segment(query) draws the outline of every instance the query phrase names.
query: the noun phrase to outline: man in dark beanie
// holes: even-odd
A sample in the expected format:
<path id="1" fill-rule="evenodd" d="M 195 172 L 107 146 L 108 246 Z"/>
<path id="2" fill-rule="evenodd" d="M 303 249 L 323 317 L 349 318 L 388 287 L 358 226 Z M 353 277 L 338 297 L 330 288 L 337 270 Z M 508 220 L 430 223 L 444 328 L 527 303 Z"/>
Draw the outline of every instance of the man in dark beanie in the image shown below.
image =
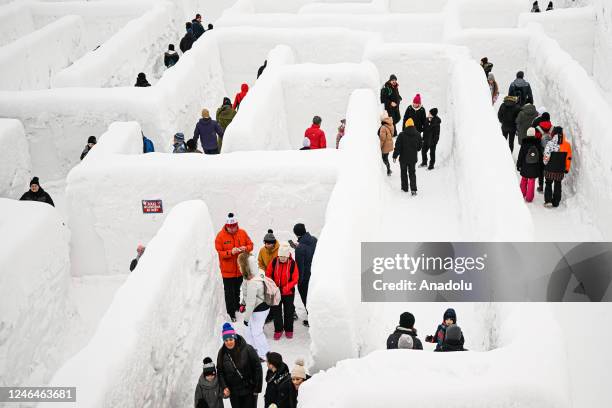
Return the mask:
<path id="1" fill-rule="evenodd" d="M 95 136 L 89 136 L 87 143 L 80 157 L 80 160 L 83 160 L 92 148 L 96 145 L 97 141 Z"/>
<path id="2" fill-rule="evenodd" d="M 49 194 L 40 186 L 38 177 L 33 177 L 30 183 L 30 190 L 24 193 L 20 199 L 22 201 L 35 201 L 44 202 L 54 207 L 54 203 Z"/>
<path id="3" fill-rule="evenodd" d="M 268 352 L 266 356 L 267 360 L 268 370 L 266 376 L 266 380 L 267 384 L 264 399 L 266 408 L 274 404 L 280 408 L 284 408 L 293 407 L 292 403 L 295 399 L 295 389 L 292 383 L 291 376 L 288 366 L 284 363 L 280 354 L 275 352 Z"/>
<path id="4" fill-rule="evenodd" d="M 308 287 L 311 274 L 311 270 L 312 262 L 316 248 L 317 242 L 317 238 L 308 233 L 304 224 L 299 223 L 294 226 L 293 231 L 298 239 L 298 243 L 296 245 L 293 241 L 289 241 L 290 245 L 295 249 L 296 263 L 300 272 L 298 286 L 298 291 L 305 308 L 307 308 L 307 301 Z M 303 323 L 307 328 L 309 325 L 308 319 L 304 319 Z"/>
<path id="5" fill-rule="evenodd" d="M 410 312 L 405 312 L 400 315 L 399 326 L 397 326 L 394 332 L 388 337 L 387 342 L 387 349 L 398 349 L 399 338 L 403 335 L 408 335 L 412 337 L 413 343 L 413 349 L 418 350 L 424 350 L 421 341 L 417 337 L 417 330 L 414 328 L 415 318 Z"/>

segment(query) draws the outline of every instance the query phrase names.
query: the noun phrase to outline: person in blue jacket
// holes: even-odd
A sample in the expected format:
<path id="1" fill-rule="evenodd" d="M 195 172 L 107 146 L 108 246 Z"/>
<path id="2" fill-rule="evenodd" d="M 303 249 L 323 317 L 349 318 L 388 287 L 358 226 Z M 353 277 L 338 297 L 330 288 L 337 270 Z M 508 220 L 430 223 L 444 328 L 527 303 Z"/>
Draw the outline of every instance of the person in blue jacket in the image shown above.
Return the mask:
<path id="1" fill-rule="evenodd" d="M 143 132 L 141 132 L 143 141 L 143 153 L 148 153 L 153 152 L 155 151 L 153 142 L 145 136 Z"/>
<path id="2" fill-rule="evenodd" d="M 208 109 L 202 109 L 202 117 L 198 122 L 195 127 L 193 139 L 196 143 L 196 149 L 198 139 L 200 140 L 204 154 L 219 154 L 218 142 L 217 137 L 222 138 L 224 134 L 224 131 L 217 121 L 211 119 Z"/>

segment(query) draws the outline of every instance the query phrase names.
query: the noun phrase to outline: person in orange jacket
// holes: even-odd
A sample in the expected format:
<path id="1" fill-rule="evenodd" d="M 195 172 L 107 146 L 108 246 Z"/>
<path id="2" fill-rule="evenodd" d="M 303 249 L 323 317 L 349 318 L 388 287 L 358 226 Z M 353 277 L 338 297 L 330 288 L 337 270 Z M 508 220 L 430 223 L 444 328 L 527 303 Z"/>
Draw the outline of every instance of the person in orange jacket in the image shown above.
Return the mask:
<path id="1" fill-rule="evenodd" d="M 238 222 L 233 213 L 229 213 L 225 224 L 221 231 L 217 234 L 215 241 L 215 247 L 219 257 L 220 270 L 222 275 L 225 295 L 226 310 L 232 321 L 236 323 L 236 311 L 238 311 L 240 306 L 240 290 L 243 280 L 241 272 L 238 266 L 238 256 L 240 253 L 253 251 L 253 243 L 247 233 L 238 227 Z"/>
<path id="2" fill-rule="evenodd" d="M 553 137 L 545 147 L 543 159 L 544 164 L 545 190 L 544 194 L 546 207 L 558 207 L 560 203 L 562 194 L 562 188 L 561 183 L 565 175 L 569 173 L 571 167 L 572 153 L 572 149 L 563 132 L 563 128 L 559 127 L 555 127 L 552 133 Z"/>
<path id="3" fill-rule="evenodd" d="M 266 276 L 273 280 L 281 291 L 281 300 L 280 304 L 271 308 L 271 312 L 273 316 L 275 329 L 274 340 L 280 340 L 284 331 L 287 338 L 289 339 L 293 338 L 293 330 L 295 306 L 294 307 L 295 288 L 299 280 L 299 272 L 298 267 L 291 255 L 290 246 L 286 241 L 280 244 L 278 251 L 278 256 L 272 260 L 269 264 L 266 272 Z"/>

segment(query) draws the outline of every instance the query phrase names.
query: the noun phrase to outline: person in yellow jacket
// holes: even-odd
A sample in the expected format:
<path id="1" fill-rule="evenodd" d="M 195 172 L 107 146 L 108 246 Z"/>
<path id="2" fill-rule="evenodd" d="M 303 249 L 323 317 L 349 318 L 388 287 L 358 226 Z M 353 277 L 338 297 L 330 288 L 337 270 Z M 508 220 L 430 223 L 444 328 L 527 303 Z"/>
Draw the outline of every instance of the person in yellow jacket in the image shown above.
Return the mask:
<path id="1" fill-rule="evenodd" d="M 269 264 L 278 254 L 279 244 L 274 235 L 273 230 L 269 229 L 267 233 L 264 237 L 264 247 L 261 248 L 258 255 L 258 265 L 259 269 L 266 270 Z"/>

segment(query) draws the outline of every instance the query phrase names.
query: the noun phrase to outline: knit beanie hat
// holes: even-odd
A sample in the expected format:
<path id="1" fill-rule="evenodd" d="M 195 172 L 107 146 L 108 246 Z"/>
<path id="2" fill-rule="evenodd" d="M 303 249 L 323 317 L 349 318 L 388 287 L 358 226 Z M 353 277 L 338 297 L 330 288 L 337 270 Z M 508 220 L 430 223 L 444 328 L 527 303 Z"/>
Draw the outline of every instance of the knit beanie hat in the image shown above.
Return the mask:
<path id="1" fill-rule="evenodd" d="M 415 319 L 414 315 L 409 312 L 405 312 L 400 315 L 400 319 L 399 323 L 400 327 L 412 329 L 414 325 L 415 321 Z"/>
<path id="2" fill-rule="evenodd" d="M 413 100 L 413 103 L 419 105 L 421 104 L 421 96 L 420 94 L 416 94 Z"/>
<path id="3" fill-rule="evenodd" d="M 226 220 L 226 226 L 232 226 L 238 224 L 238 222 L 234 214 L 233 213 L 229 213 Z"/>
<path id="4" fill-rule="evenodd" d="M 306 231 L 305 225 L 303 223 L 299 223 L 294 225 L 293 231 L 296 236 L 300 237 L 304 235 L 305 235 Z"/>
<path id="5" fill-rule="evenodd" d="M 399 339 L 398 344 L 398 348 L 401 349 L 413 349 L 413 343 L 414 343 L 413 339 L 410 335 L 406 334 L 402 334 Z"/>
<path id="6" fill-rule="evenodd" d="M 397 76 L 395 74 L 391 74 L 389 80 L 390 81 L 397 80 Z"/>
<path id="7" fill-rule="evenodd" d="M 34 184 L 38 185 L 40 188 L 39 178 L 37 177 L 33 177 L 30 183 L 30 187 L 31 186 Z"/>
<path id="8" fill-rule="evenodd" d="M 223 326 L 222 331 L 222 335 L 223 341 L 224 341 L 230 338 L 236 339 L 237 335 L 234 329 L 230 323 L 226 322 Z"/>
<path id="9" fill-rule="evenodd" d="M 89 136 L 87 143 L 89 143 L 96 144 L 97 142 L 96 137 L 94 136 Z"/>
<path id="10" fill-rule="evenodd" d="M 302 359 L 297 359 L 295 362 L 295 366 L 292 368 L 291 373 L 291 377 L 294 378 L 300 378 L 305 380 L 306 378 L 306 372 L 304 366 L 304 360 Z"/>
<path id="11" fill-rule="evenodd" d="M 214 375 L 216 374 L 216 370 L 215 365 L 210 357 L 206 357 L 203 361 L 203 375 L 205 376 L 210 375 Z"/>
<path id="12" fill-rule="evenodd" d="M 223 101 L 223 105 L 230 105 L 231 107 L 232 103 L 229 97 L 224 97 Z"/>
<path id="13" fill-rule="evenodd" d="M 437 116 L 439 111 L 438 110 L 437 108 L 433 108 L 431 109 L 430 109 L 429 113 L 434 117 L 436 117 Z"/>
<path id="14" fill-rule="evenodd" d="M 541 117 L 543 120 L 544 121 L 550 121 L 550 114 L 548 112 L 544 111 L 541 115 Z"/>
<path id="15" fill-rule="evenodd" d="M 290 255 L 290 246 L 287 242 L 283 242 L 279 244 L 278 256 L 281 257 L 289 257 Z"/>
<path id="16" fill-rule="evenodd" d="M 457 322 L 457 319 L 455 310 L 451 308 L 450 308 L 446 310 L 443 317 L 443 320 L 452 319 L 456 325 Z"/>
<path id="17" fill-rule="evenodd" d="M 184 141 L 185 138 L 183 133 L 176 133 L 174 136 L 174 138 L 180 141 Z"/>
<path id="18" fill-rule="evenodd" d="M 405 123 L 405 127 L 415 127 L 414 122 L 412 118 L 409 118 Z"/>
<path id="19" fill-rule="evenodd" d="M 268 243 L 272 244 L 276 243 L 276 239 L 273 233 L 273 229 L 269 229 L 263 239 L 264 243 Z"/>
<path id="20" fill-rule="evenodd" d="M 274 352 L 268 352 L 266 355 L 266 359 L 268 363 L 272 365 L 278 369 L 282 366 L 283 362 L 281 354 Z"/>

